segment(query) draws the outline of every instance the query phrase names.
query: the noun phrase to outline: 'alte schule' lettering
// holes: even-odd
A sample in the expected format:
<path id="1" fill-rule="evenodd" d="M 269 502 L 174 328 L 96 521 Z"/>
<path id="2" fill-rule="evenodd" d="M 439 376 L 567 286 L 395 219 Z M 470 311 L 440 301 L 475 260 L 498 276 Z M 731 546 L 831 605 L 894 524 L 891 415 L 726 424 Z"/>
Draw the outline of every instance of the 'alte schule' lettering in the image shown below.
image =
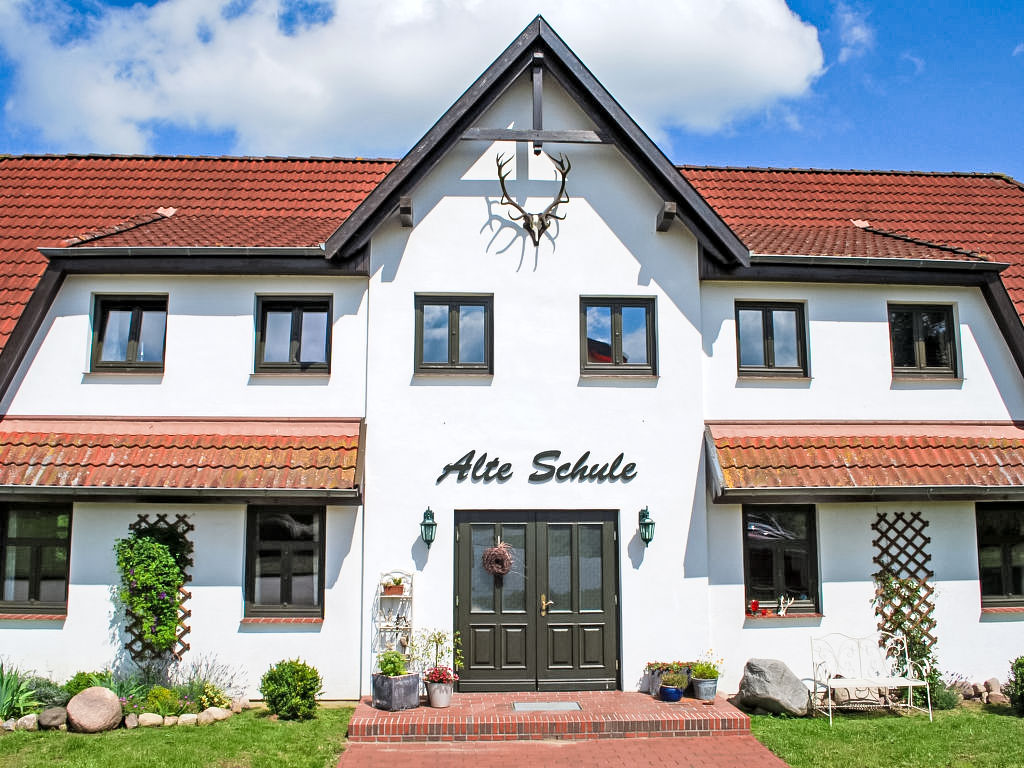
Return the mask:
<path id="1" fill-rule="evenodd" d="M 559 463 L 562 451 L 550 450 L 537 453 L 533 459 L 534 470 L 528 478 L 531 483 L 541 483 L 554 479 L 560 482 L 568 481 L 585 482 L 628 482 L 636 477 L 636 464 L 631 462 L 624 463 L 624 454 L 620 453 L 610 462 L 589 464 L 591 451 L 586 451 L 573 463 L 569 462 Z M 440 483 L 450 475 L 455 475 L 458 483 L 469 479 L 477 482 L 508 481 L 513 475 L 512 464 L 508 462 L 502 463 L 498 457 L 488 460 L 488 452 L 483 452 L 477 457 L 476 450 L 471 450 L 454 462 L 446 464 L 435 482 Z"/>

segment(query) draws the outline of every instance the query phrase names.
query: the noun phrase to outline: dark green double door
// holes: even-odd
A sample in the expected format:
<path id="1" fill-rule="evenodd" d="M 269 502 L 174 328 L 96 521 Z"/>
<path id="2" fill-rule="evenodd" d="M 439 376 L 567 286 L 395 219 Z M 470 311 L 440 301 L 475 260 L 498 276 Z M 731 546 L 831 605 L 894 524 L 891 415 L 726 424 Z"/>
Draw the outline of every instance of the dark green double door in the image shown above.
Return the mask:
<path id="1" fill-rule="evenodd" d="M 461 633 L 465 658 L 459 688 L 464 691 L 605 690 L 618 688 L 618 566 L 616 554 L 615 511 L 456 511 L 456 627 Z M 503 540 L 512 549 L 513 561 L 511 572 L 501 578 L 488 573 L 480 563 L 485 550 Z"/>

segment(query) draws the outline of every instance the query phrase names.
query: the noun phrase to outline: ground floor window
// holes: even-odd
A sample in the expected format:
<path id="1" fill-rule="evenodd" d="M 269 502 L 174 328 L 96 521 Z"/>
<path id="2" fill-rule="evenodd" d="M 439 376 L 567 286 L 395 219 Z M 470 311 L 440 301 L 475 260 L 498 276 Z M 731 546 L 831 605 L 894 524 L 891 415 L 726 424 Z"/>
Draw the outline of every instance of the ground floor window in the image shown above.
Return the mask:
<path id="1" fill-rule="evenodd" d="M 1014 606 L 1024 606 L 1024 505 L 1004 504 L 978 504 L 976 508 L 976 520 L 978 540 L 980 582 L 983 607 Z"/>
<path id="2" fill-rule="evenodd" d="M 246 616 L 323 616 L 324 564 L 324 547 L 325 509 L 321 507 L 256 506 L 248 508 L 245 606 Z"/>
<path id="3" fill-rule="evenodd" d="M 63 613 L 66 609 L 68 579 L 71 513 L 70 506 L 13 505 L 0 509 L 0 561 L 3 577 L 0 604 L 2 611 L 32 613 Z"/>
<path id="4" fill-rule="evenodd" d="M 767 505 L 746 505 L 743 509 L 744 555 L 744 577 L 746 601 L 757 600 L 763 608 L 776 605 L 780 596 L 793 599 L 789 613 L 820 613 L 818 590 L 818 569 L 815 524 L 815 508 L 811 506 Z"/>

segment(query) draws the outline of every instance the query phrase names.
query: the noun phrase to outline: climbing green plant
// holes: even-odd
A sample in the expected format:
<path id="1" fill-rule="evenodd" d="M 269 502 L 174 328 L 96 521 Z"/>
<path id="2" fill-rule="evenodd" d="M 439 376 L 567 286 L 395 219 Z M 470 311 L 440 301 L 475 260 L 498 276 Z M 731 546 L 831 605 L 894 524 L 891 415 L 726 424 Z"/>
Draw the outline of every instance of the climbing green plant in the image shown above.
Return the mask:
<path id="1" fill-rule="evenodd" d="M 899 578 L 889 569 L 884 569 L 875 574 L 876 592 L 873 602 L 877 614 L 881 620 L 880 630 L 894 634 L 901 634 L 906 640 L 908 653 L 911 660 L 929 665 L 926 679 L 934 696 L 937 691 L 946 687 L 936 661 L 932 642 L 928 633 L 936 624 L 930 615 L 925 616 L 919 615 L 917 606 L 922 605 L 923 584 L 914 577 Z M 904 673 L 909 671 L 904 669 L 900 658 L 899 671 Z M 923 692 L 915 689 L 915 699 L 919 695 L 923 696 Z"/>
<path id="2" fill-rule="evenodd" d="M 121 575 L 121 585 L 119 596 L 128 614 L 135 619 L 142 634 L 142 640 L 157 652 L 170 651 L 176 643 L 178 616 L 178 591 L 184 582 L 184 574 L 169 546 L 153 538 L 132 533 L 128 538 L 117 540 L 115 544 L 116 562 Z"/>

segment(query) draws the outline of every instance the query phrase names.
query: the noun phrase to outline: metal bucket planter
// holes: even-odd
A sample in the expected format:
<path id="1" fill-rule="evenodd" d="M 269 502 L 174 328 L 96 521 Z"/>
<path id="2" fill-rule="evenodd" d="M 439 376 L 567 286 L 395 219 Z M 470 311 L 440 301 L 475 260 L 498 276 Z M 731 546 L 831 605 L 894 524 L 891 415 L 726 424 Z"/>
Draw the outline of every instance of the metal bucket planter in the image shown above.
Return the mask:
<path id="1" fill-rule="evenodd" d="M 446 708 L 450 706 L 453 689 L 453 683 L 440 683 L 426 682 L 429 703 L 432 708 Z"/>
<path id="2" fill-rule="evenodd" d="M 691 682 L 695 698 L 699 700 L 708 701 L 714 701 L 717 690 L 717 678 L 707 679 L 692 677 Z"/>
<path id="3" fill-rule="evenodd" d="M 641 688 L 642 692 L 649 693 L 653 696 L 658 697 L 662 674 L 661 670 L 646 671 L 641 683 Z"/>
<path id="4" fill-rule="evenodd" d="M 419 707 L 420 673 L 411 673 L 395 677 L 379 674 L 374 674 L 372 680 L 372 702 L 374 707 L 382 710 L 397 711 Z"/>

